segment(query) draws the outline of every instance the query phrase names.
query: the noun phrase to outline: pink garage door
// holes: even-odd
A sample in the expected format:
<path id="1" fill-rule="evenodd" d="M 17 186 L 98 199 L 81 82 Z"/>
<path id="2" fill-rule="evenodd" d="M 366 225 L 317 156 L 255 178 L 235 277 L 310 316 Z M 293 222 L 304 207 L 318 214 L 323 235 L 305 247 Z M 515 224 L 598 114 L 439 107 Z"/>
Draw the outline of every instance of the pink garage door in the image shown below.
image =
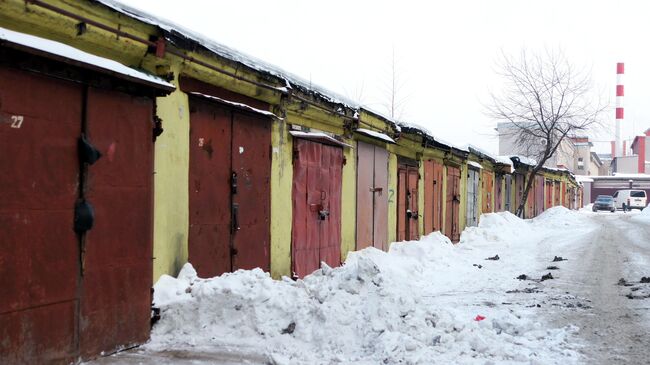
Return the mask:
<path id="1" fill-rule="evenodd" d="M 320 268 L 320 263 L 324 262 L 330 266 L 340 266 L 341 234 L 341 191 L 343 156 L 342 148 L 298 138 L 294 138 L 294 168 L 292 197 L 293 197 L 292 248 L 292 269 L 295 276 L 303 277 Z"/>
<path id="2" fill-rule="evenodd" d="M 357 249 L 361 249 L 371 246 L 383 250 L 387 249 L 387 226 L 388 204 L 388 151 L 381 147 L 359 141 L 357 145 L 357 207 L 356 211 L 357 219 L 356 235 Z"/>

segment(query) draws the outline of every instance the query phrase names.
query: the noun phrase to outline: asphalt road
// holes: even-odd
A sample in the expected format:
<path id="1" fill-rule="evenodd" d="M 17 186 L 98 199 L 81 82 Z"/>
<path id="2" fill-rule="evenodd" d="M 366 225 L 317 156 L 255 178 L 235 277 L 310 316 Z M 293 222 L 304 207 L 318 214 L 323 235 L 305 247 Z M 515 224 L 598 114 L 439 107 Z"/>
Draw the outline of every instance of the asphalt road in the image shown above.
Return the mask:
<path id="1" fill-rule="evenodd" d="M 579 327 L 578 338 L 583 341 L 585 346 L 580 349 L 588 364 L 650 364 L 650 297 L 650 283 L 639 283 L 643 276 L 650 277 L 650 225 L 632 220 L 633 214 L 624 214 L 620 212 L 613 214 L 604 212 L 591 216 L 600 226 L 592 234 L 578 241 L 563 253 L 558 253 L 569 260 L 557 263 L 560 269 L 555 274 L 559 279 L 546 282 L 548 293 L 565 294 L 577 299 L 567 306 L 551 306 L 543 312 L 552 326 L 574 325 Z"/>

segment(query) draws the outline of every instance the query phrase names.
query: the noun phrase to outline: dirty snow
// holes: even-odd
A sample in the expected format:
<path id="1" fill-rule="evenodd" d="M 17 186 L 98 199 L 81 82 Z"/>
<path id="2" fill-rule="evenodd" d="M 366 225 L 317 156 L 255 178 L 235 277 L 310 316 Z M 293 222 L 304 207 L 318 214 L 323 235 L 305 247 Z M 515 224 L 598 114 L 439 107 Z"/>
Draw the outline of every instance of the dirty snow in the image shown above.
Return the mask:
<path id="1" fill-rule="evenodd" d="M 577 237 L 596 228 L 585 215 L 559 207 L 550 209 L 534 220 L 522 220 L 507 212 L 483 215 L 479 226 L 465 229 L 460 244 L 454 245 L 437 231 L 418 241 L 393 243 L 388 253 L 371 248 L 351 253 L 342 268 L 322 268 L 301 280 L 274 280 L 261 270 L 241 271 L 209 279 L 199 278 L 190 264 L 185 265 L 178 278 L 163 276 L 155 286 L 154 304 L 161 308 L 161 319 L 154 327 L 150 341 L 142 350 L 150 352 L 174 350 L 207 351 L 212 347 L 236 346 L 265 354 L 275 364 L 323 364 L 336 363 L 359 364 L 396 363 L 427 364 L 432 362 L 447 363 L 575 363 L 581 360 L 576 350 L 580 345 L 574 338 L 577 327 L 550 328 L 536 317 L 534 307 L 527 306 L 525 294 L 519 294 L 533 283 L 543 285 L 539 280 L 521 281 L 514 278 L 523 273 L 538 280 L 556 249 L 568 245 L 567 236 Z M 557 233 L 549 235 L 548 225 Z"/>

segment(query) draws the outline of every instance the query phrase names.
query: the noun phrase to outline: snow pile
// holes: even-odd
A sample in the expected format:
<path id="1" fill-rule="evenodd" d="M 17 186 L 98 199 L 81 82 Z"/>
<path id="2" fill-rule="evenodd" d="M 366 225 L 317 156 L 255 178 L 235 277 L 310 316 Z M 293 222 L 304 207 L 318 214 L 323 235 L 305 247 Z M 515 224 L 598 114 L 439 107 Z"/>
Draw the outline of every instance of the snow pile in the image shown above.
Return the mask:
<path id="1" fill-rule="evenodd" d="M 650 223 L 650 205 L 645 208 L 638 214 L 633 217 L 632 216 L 632 220 L 639 222 L 645 222 Z"/>
<path id="2" fill-rule="evenodd" d="M 277 281 L 261 270 L 240 271 L 208 279 L 199 278 L 188 263 L 176 279 L 164 275 L 155 286 L 154 302 L 161 310 L 161 319 L 153 328 L 151 340 L 144 348 L 149 351 L 190 348 L 208 351 L 211 346 L 231 345 L 256 348 L 270 357 L 276 364 L 383 363 L 427 364 L 432 362 L 481 363 L 578 362 L 570 338 L 576 328 L 548 329 L 534 320 L 529 308 L 480 305 L 486 301 L 500 302 L 506 290 L 521 284 L 514 278 L 519 269 L 534 267 L 534 241 L 535 222 L 521 220 L 508 212 L 483 215 L 480 225 L 464 231 L 461 244 L 455 246 L 437 231 L 417 241 L 393 243 L 388 253 L 373 248 L 351 253 L 343 267 L 321 269 L 299 281 L 285 279 Z M 546 217 L 546 221 L 574 219 L 564 212 L 555 212 Z M 505 257 L 500 261 L 485 261 L 486 255 L 498 251 Z M 477 314 L 485 316 L 485 320 L 475 321 Z M 529 239 L 522 240 L 522 230 Z"/>

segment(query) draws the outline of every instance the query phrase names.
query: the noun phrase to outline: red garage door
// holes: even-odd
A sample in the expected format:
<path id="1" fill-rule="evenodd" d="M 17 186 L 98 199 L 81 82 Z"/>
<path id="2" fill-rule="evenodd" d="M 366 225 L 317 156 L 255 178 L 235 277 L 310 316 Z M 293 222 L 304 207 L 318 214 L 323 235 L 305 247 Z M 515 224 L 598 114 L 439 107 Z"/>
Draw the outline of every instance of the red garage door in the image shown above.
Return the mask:
<path id="1" fill-rule="evenodd" d="M 397 216 L 397 241 L 414 240 L 419 240 L 418 223 L 419 214 L 418 209 L 418 186 L 419 174 L 416 161 L 410 161 L 407 163 L 402 163 L 398 165 L 398 193 Z"/>
<path id="2" fill-rule="evenodd" d="M 78 358 L 89 358 L 102 352 L 110 353 L 129 345 L 144 342 L 148 337 L 151 299 L 152 205 L 152 99 L 135 97 L 113 91 L 93 89 L 83 85 L 17 70 L 0 67 L 0 78 L 0 184 L 0 292 L 0 363 L 68 363 Z M 80 142 L 81 135 L 103 155 L 96 163 L 79 165 L 85 154 Z M 73 226 L 82 226 L 84 218 L 94 217 L 94 226 L 75 235 Z M 94 207 L 94 215 L 80 208 L 85 201 Z"/>
<path id="3" fill-rule="evenodd" d="M 151 301 L 150 289 L 152 284 L 152 199 L 153 155 L 152 130 L 153 107 L 151 99 L 134 97 L 126 94 L 90 88 L 88 92 L 87 136 L 104 156 L 89 168 L 86 197 L 95 207 L 96 223 L 88 233 L 85 242 L 86 251 L 81 293 L 80 344 L 83 357 L 103 352 L 109 353 L 121 347 L 144 342 L 149 337 Z"/>
<path id="4" fill-rule="evenodd" d="M 77 154 L 77 139 L 81 129 L 82 89 L 80 85 L 6 68 L 0 67 L 0 165 L 0 235 L 0 347 L 0 363 L 66 362 L 76 356 L 79 265 L 79 244 L 72 227 L 73 210 L 77 193 L 79 166 Z"/>
<path id="5" fill-rule="evenodd" d="M 240 269 L 261 268 L 268 272 L 270 265 L 270 159 L 271 127 L 268 117 L 252 113 L 239 112 L 233 107 L 203 98 L 193 97 L 191 101 L 190 158 L 189 187 L 190 207 L 189 259 L 201 276 L 209 277 Z"/>
<path id="6" fill-rule="evenodd" d="M 324 262 L 330 266 L 338 266 L 340 262 L 341 230 L 341 191 L 343 155 L 341 148 L 307 140 L 294 138 L 293 207 L 292 242 L 292 269 L 295 276 L 303 277 L 320 268 L 320 262 Z"/>
<path id="7" fill-rule="evenodd" d="M 424 182 L 425 186 L 424 209 L 424 233 L 428 234 L 434 231 L 438 231 L 442 230 L 443 184 L 443 165 L 433 160 L 427 160 L 424 165 L 425 169 L 425 177 Z"/>

